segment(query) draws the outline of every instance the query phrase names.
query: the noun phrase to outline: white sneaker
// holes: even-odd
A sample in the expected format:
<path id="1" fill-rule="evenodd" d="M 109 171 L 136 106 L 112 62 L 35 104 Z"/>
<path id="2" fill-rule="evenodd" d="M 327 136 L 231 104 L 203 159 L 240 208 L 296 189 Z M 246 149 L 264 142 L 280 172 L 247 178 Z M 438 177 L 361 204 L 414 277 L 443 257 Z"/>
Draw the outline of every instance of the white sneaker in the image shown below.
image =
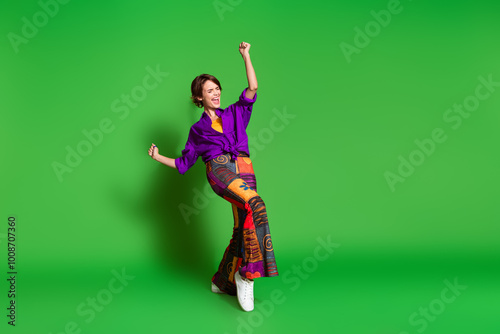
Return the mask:
<path id="1" fill-rule="evenodd" d="M 212 282 L 211 288 L 212 292 L 220 294 L 224 294 L 225 292 L 222 291 Z"/>
<path id="2" fill-rule="evenodd" d="M 248 312 L 254 310 L 254 304 L 253 287 L 254 281 L 243 277 L 239 274 L 239 270 L 236 270 L 234 277 L 235 277 L 235 281 L 237 290 L 237 295 L 239 303 L 243 310 Z"/>

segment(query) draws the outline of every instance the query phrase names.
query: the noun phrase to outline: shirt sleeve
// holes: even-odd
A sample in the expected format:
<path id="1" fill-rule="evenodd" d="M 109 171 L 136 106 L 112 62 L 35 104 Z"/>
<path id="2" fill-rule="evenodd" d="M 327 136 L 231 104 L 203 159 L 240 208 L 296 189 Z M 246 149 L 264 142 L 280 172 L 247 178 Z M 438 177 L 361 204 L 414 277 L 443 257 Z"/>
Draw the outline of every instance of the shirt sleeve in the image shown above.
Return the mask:
<path id="1" fill-rule="evenodd" d="M 253 105 L 256 100 L 257 96 L 256 92 L 255 95 L 253 99 L 250 99 L 245 96 L 247 88 L 245 88 L 240 96 L 238 101 L 235 104 L 236 111 L 240 113 L 242 117 L 244 124 L 245 128 L 246 128 L 249 122 L 251 116 Z"/>
<path id="2" fill-rule="evenodd" d="M 192 142 L 191 131 L 185 146 L 182 152 L 181 156 L 175 159 L 175 164 L 177 169 L 180 174 L 185 174 L 196 162 L 199 156 Z"/>

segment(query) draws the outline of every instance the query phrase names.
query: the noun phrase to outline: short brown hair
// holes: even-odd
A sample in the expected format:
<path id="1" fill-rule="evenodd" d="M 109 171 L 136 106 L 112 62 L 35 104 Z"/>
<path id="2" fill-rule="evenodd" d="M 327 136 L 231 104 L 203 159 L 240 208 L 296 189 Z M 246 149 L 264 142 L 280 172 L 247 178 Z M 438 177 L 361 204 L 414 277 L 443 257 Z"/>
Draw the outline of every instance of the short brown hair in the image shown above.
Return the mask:
<path id="1" fill-rule="evenodd" d="M 220 91 L 222 91 L 222 88 L 217 78 L 211 75 L 207 74 L 202 74 L 198 76 L 192 81 L 191 87 L 191 91 L 192 95 L 191 98 L 193 102 L 197 107 L 202 108 L 203 106 L 203 102 L 197 99 L 197 97 L 203 97 L 203 86 L 206 81 L 209 80 L 213 82 L 219 86 Z"/>

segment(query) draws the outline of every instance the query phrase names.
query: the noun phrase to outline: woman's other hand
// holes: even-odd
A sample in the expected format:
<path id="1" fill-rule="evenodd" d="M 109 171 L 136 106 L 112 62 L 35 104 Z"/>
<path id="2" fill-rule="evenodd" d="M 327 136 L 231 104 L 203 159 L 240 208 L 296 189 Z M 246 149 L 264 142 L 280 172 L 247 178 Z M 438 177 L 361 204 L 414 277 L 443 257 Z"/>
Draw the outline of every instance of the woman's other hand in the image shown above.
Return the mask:
<path id="1" fill-rule="evenodd" d="M 153 143 L 152 144 L 150 148 L 149 147 L 148 154 L 155 160 L 157 160 L 157 158 L 159 155 L 159 151 L 157 146 Z"/>

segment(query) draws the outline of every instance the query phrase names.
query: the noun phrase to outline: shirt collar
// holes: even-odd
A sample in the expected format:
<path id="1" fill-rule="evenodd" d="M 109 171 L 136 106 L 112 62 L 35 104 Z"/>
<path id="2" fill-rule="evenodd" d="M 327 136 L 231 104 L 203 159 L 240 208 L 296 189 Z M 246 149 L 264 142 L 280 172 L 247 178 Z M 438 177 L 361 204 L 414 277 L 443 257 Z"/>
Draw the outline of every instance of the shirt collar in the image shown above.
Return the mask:
<path id="1" fill-rule="evenodd" d="M 204 110 L 202 113 L 201 119 L 199 120 L 202 120 L 208 124 L 208 122 L 211 126 L 211 120 L 210 118 Z M 222 116 L 223 109 L 221 108 L 216 108 L 216 110 L 215 111 L 217 116 L 220 117 Z"/>

